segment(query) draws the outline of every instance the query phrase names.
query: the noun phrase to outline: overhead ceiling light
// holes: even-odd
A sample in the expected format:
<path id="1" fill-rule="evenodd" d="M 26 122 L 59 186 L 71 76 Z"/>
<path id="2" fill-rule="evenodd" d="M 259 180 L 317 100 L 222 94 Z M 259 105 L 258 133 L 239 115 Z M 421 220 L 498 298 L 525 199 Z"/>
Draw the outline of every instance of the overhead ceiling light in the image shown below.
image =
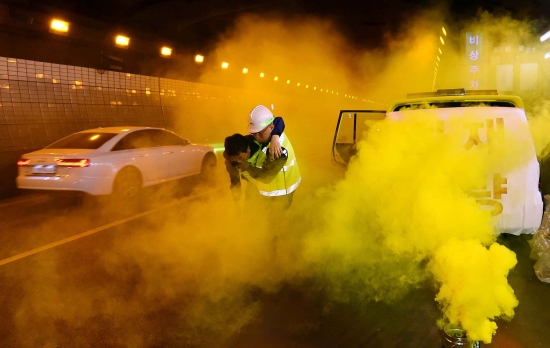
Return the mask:
<path id="1" fill-rule="evenodd" d="M 550 52 L 547 52 L 544 57 L 545 59 L 549 59 L 550 57 Z"/>
<path id="2" fill-rule="evenodd" d="M 442 54 L 442 51 L 439 47 L 438 49 L 440 54 Z"/>
<path id="3" fill-rule="evenodd" d="M 287 80 L 286 83 L 289 84 L 290 82 L 290 80 Z"/>
<path id="4" fill-rule="evenodd" d="M 262 72 L 260 74 L 261 79 L 262 78 L 266 75 Z"/>
<path id="5" fill-rule="evenodd" d="M 122 48 L 127 48 L 129 44 L 130 38 L 123 35 L 117 35 L 115 39 L 115 45 Z"/>
<path id="6" fill-rule="evenodd" d="M 442 31 L 445 36 L 447 36 L 447 33 L 445 28 L 443 27 L 442 26 Z"/>
<path id="7" fill-rule="evenodd" d="M 50 28 L 50 32 L 61 35 L 68 35 L 69 27 L 69 22 L 64 21 L 59 19 L 54 19 L 51 21 Z"/>
<path id="8" fill-rule="evenodd" d="M 227 69 L 229 64 L 226 62 L 222 62 L 222 66 L 221 64 L 222 69 Z"/>
<path id="9" fill-rule="evenodd" d="M 543 42 L 549 39 L 550 37 L 550 31 L 547 32 L 543 35 L 540 37 L 540 41 Z"/>
<path id="10" fill-rule="evenodd" d="M 161 56 L 166 57 L 170 57 L 172 53 L 172 48 L 164 46 L 164 47 L 161 48 Z"/>
<path id="11" fill-rule="evenodd" d="M 276 75 L 274 78 L 274 81 L 278 81 L 278 77 Z"/>
<path id="12" fill-rule="evenodd" d="M 242 74 L 247 74 L 248 73 L 248 69 L 247 68 L 243 68 L 242 72 L 244 73 Z"/>
<path id="13" fill-rule="evenodd" d="M 297 83 L 298 88 L 300 85 L 300 83 Z"/>
<path id="14" fill-rule="evenodd" d="M 440 40 L 443 45 L 445 44 L 444 40 L 440 35 Z"/>
<path id="15" fill-rule="evenodd" d="M 198 53 L 195 57 L 195 62 L 200 63 L 202 63 L 204 60 L 204 56 L 203 56 L 199 54 Z"/>

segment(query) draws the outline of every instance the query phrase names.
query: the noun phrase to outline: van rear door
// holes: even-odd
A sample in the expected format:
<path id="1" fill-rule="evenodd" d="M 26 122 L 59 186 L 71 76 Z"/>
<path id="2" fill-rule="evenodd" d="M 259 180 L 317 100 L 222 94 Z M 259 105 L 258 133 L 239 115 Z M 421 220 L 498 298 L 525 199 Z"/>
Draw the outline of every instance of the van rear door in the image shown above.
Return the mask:
<path id="1" fill-rule="evenodd" d="M 338 122 L 336 127 L 332 150 L 332 158 L 334 162 L 340 165 L 347 166 L 351 158 L 357 151 L 357 143 L 367 135 L 369 130 L 378 122 L 386 118 L 386 110 L 341 110 L 339 115 Z"/>

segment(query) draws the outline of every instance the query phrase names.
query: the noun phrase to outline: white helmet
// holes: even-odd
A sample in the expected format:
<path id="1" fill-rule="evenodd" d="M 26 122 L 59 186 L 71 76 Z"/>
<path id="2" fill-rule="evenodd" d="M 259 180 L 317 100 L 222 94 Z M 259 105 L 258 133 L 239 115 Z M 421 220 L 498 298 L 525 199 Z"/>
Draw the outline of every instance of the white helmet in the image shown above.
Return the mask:
<path id="1" fill-rule="evenodd" d="M 261 105 L 257 105 L 250 113 L 249 118 L 248 133 L 256 133 L 260 131 L 266 127 L 273 122 L 274 118 L 273 114 L 268 107 Z"/>

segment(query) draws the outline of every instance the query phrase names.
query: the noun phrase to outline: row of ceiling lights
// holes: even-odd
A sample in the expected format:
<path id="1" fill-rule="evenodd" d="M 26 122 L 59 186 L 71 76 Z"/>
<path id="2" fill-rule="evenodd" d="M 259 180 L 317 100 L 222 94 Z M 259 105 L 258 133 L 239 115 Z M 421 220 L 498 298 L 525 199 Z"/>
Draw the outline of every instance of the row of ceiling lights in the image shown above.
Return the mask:
<path id="1" fill-rule="evenodd" d="M 63 35 L 67 36 L 69 31 L 70 23 L 66 21 L 59 19 L 53 19 L 50 24 L 50 32 L 55 33 L 53 34 Z M 129 48 L 130 38 L 124 35 L 120 34 L 114 37 L 114 42 L 115 46 L 122 48 Z M 172 48 L 167 46 L 162 46 L 160 49 L 160 55 L 167 58 L 172 55 Z"/>
<path id="2" fill-rule="evenodd" d="M 437 75 L 439 64 L 441 60 L 440 56 L 442 56 L 443 52 L 442 53 L 442 48 L 445 44 L 445 39 L 443 38 L 447 36 L 447 32 L 444 26 L 440 29 L 442 30 L 442 34 L 439 38 L 441 43 L 441 47 L 440 48 L 438 44 L 438 53 L 436 57 L 435 65 L 434 70 L 434 76 L 432 88 L 432 92 L 435 88 L 436 81 L 437 79 Z"/>
<path id="3" fill-rule="evenodd" d="M 68 35 L 70 24 L 69 22 L 59 19 L 52 19 L 50 26 L 50 32 L 60 35 Z M 130 42 L 130 38 L 124 35 L 117 35 L 114 39 L 115 46 L 122 48 L 128 48 Z M 160 55 L 163 57 L 170 57 L 172 54 L 172 47 L 162 46 L 160 49 Z M 200 64 L 204 62 L 204 56 L 199 54 L 195 55 L 195 62 Z M 224 69 L 228 69 L 230 63 L 222 62 L 221 66 L 223 70 Z M 358 97 L 346 94 L 345 93 L 345 98 L 358 99 Z M 248 68 L 243 68 L 243 74 L 248 74 Z M 262 71 L 259 76 L 264 79 L 265 75 Z M 367 99 L 363 99 L 363 101 L 374 103 L 374 102 Z M 275 76 L 273 79 L 274 81 L 278 81 L 279 77 Z M 312 89 L 316 92 L 317 88 L 315 85 Z M 291 80 L 287 80 L 286 83 L 290 85 Z M 309 89 L 309 85 L 305 85 L 305 89 Z M 297 86 L 298 87 L 302 86 L 298 81 Z M 327 93 L 330 91 L 326 88 L 325 91 Z M 320 89 L 320 93 L 324 91 L 323 89 Z M 331 94 L 334 94 L 334 91 L 331 91 Z M 339 95 L 339 92 L 336 92 L 336 95 Z"/>
<path id="4" fill-rule="evenodd" d="M 203 63 L 205 58 L 203 55 L 195 55 L 195 62 L 199 64 Z M 222 62 L 221 67 L 223 69 L 229 69 L 229 62 Z M 243 74 L 249 74 L 249 69 L 245 67 L 241 70 Z M 344 95 L 346 98 L 357 99 L 359 97 L 346 94 Z M 258 77 L 262 78 L 266 77 L 265 72 L 260 72 Z M 272 81 L 278 81 L 280 77 L 274 76 Z M 322 93 L 324 90 L 327 94 L 329 92 L 329 89 L 319 89 Z M 287 79 L 286 84 L 290 85 L 292 80 Z M 332 95 L 333 94 L 339 95 L 339 92 L 330 91 Z M 303 84 L 297 81 L 296 86 L 299 87 Z M 311 87 L 307 83 L 304 88 L 308 89 Z M 315 86 L 311 89 L 317 92 L 317 87 Z M 367 99 L 363 99 L 363 101 L 375 103 Z"/>

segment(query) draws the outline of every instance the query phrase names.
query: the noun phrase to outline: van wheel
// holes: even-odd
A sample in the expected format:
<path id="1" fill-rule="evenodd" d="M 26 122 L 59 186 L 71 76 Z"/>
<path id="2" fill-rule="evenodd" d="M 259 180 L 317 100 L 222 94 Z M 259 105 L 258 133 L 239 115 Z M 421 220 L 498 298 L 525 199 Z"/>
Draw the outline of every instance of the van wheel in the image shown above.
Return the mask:
<path id="1" fill-rule="evenodd" d="M 127 168 L 120 171 L 117 175 L 115 179 L 113 190 L 113 196 L 119 199 L 128 200 L 138 197 L 142 187 L 142 180 L 141 173 L 136 169 Z"/>
<path id="2" fill-rule="evenodd" d="M 212 153 L 207 153 L 203 159 L 200 177 L 201 181 L 209 186 L 214 186 L 215 180 L 215 176 L 217 164 L 217 160 L 216 156 Z"/>

